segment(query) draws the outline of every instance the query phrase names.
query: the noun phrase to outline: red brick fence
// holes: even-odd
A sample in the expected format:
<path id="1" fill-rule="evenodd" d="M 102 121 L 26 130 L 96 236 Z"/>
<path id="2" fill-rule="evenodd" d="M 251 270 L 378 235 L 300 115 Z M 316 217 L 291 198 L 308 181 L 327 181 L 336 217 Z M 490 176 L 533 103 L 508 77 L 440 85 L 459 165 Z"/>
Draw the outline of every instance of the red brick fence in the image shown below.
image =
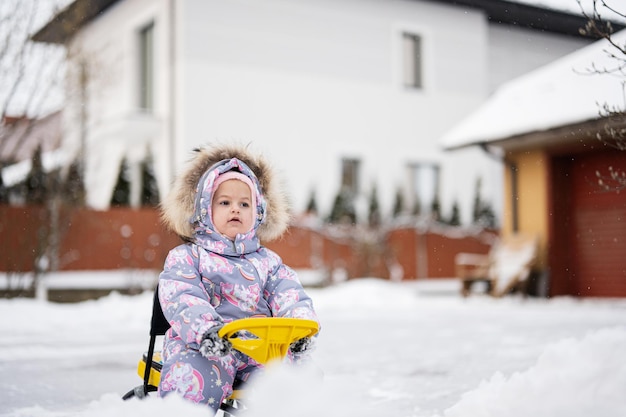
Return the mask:
<path id="1" fill-rule="evenodd" d="M 0 247 L 3 253 L 0 259 L 0 272 L 14 274 L 31 272 L 49 242 L 57 242 L 54 259 L 58 259 L 54 268 L 59 271 L 98 271 L 124 269 L 153 270 L 158 273 L 169 250 L 180 243 L 179 238 L 163 230 L 157 210 L 114 208 L 108 211 L 98 211 L 83 209 L 64 209 L 55 214 L 57 222 L 51 222 L 51 213 L 40 206 L 14 207 L 0 205 Z M 286 263 L 296 269 L 311 269 L 320 271 L 329 279 L 340 271 L 344 278 L 369 277 L 392 279 L 450 278 L 454 276 L 454 256 L 460 252 L 487 253 L 495 235 L 493 232 L 433 225 L 426 227 L 411 226 L 395 227 L 374 231 L 353 227 L 324 226 L 316 228 L 294 224 L 280 240 L 267 243 L 267 246 L 277 251 Z M 59 227 L 51 228 L 51 223 L 56 223 Z"/>

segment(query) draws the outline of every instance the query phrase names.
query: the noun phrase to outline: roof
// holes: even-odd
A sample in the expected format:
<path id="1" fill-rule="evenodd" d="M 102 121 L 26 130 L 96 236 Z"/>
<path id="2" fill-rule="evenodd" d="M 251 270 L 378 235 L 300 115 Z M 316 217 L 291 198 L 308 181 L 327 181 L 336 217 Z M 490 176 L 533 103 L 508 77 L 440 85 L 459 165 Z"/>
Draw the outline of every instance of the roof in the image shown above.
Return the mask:
<path id="1" fill-rule="evenodd" d="M 441 140 L 443 147 L 449 150 L 478 145 L 492 144 L 516 137 L 596 120 L 600 118 L 600 107 L 605 104 L 624 109 L 625 92 L 623 83 L 626 79 L 626 72 L 607 74 L 600 74 L 592 68 L 607 69 L 616 68 L 621 61 L 609 54 L 617 50 L 603 39 L 540 68 L 504 84 L 476 111 L 446 134 Z M 623 46 L 626 42 L 626 29 L 613 35 L 613 40 Z"/>
<path id="2" fill-rule="evenodd" d="M 62 139 L 61 125 L 62 117 L 61 112 L 59 111 L 40 119 L 18 118 L 6 118 L 4 123 L 0 126 L 0 165 L 6 165 L 30 159 L 37 148 L 41 147 L 43 152 L 49 152 L 60 148 Z"/>
<path id="3" fill-rule="evenodd" d="M 39 147 L 42 152 L 42 161 L 45 173 L 65 165 L 67 160 L 65 151 L 61 148 L 62 138 L 61 123 L 63 114 L 59 111 L 40 119 L 30 119 L 25 117 L 17 118 L 5 118 L 4 122 L 0 127 L 0 169 L 0 182 L 6 186 L 12 186 L 24 180 L 31 170 L 33 155 Z"/>
<path id="4" fill-rule="evenodd" d="M 569 0 L 565 2 L 561 0 L 467 0 L 432 0 L 438 2 L 471 7 L 482 10 L 486 13 L 488 21 L 499 24 L 506 24 L 526 28 L 579 37 L 583 35 L 579 32 L 588 20 L 581 12 L 575 0 Z M 620 29 L 625 27 L 616 22 L 614 26 Z M 572 5 L 577 6 L 572 9 Z"/>
<path id="5" fill-rule="evenodd" d="M 578 30 L 584 26 L 587 20 L 581 13 L 571 7 L 572 0 L 565 6 L 562 0 L 428 0 L 428 1 L 475 8 L 485 12 L 489 21 L 493 23 L 511 25 L 573 36 L 582 36 Z M 51 20 L 32 36 L 33 40 L 38 42 L 64 44 L 80 29 L 120 0 L 75 0 L 55 16 Z M 618 29 L 624 26 L 617 25 Z"/>
<path id="6" fill-rule="evenodd" d="M 63 9 L 57 14 L 31 37 L 34 41 L 39 42 L 61 44 L 65 43 L 79 30 L 85 25 L 96 18 L 119 0 L 75 0 Z"/>

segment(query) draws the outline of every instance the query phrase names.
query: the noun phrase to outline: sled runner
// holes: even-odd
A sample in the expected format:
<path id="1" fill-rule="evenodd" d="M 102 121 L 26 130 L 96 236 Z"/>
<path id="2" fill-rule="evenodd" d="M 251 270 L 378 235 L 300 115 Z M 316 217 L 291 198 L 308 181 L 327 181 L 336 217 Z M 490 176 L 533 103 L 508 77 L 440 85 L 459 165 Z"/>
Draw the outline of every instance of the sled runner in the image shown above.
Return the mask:
<path id="1" fill-rule="evenodd" d="M 266 364 L 274 360 L 281 360 L 286 356 L 289 346 L 297 340 L 315 335 L 318 331 L 318 323 L 312 320 L 275 317 L 266 317 L 262 318 L 249 318 L 237 320 L 226 324 L 220 329 L 218 336 L 227 338 L 232 344 L 233 348 L 249 356 L 259 363 Z M 147 397 L 148 393 L 156 391 L 161 377 L 162 362 L 160 352 L 154 350 L 157 336 L 163 336 L 170 326 L 163 314 L 158 298 L 158 290 L 155 290 L 150 331 L 150 338 L 148 350 L 138 362 L 137 372 L 143 379 L 143 384 L 132 389 L 123 396 L 124 400 Z M 230 397 L 221 404 L 220 408 L 226 416 L 235 414 L 241 407 L 241 399 L 242 390 L 235 389 Z M 242 334 L 246 334 L 246 338 L 238 337 Z"/>

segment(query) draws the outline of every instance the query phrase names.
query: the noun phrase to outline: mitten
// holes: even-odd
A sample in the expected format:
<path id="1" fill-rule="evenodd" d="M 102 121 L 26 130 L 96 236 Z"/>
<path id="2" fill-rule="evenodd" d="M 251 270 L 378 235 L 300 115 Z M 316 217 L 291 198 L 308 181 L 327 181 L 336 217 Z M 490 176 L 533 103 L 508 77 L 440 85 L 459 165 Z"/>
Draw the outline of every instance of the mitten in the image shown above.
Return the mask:
<path id="1" fill-rule="evenodd" d="M 231 352 L 232 344 L 229 340 L 218 336 L 218 332 L 221 327 L 217 327 L 212 329 L 204 335 L 199 350 L 202 355 L 207 358 L 210 357 L 222 357 L 227 355 Z"/>
<path id="2" fill-rule="evenodd" d="M 290 345 L 289 349 L 293 354 L 297 355 L 301 354 L 306 351 L 311 349 L 313 345 L 313 340 L 309 337 L 305 337 L 303 338 L 298 340 L 294 342 Z"/>

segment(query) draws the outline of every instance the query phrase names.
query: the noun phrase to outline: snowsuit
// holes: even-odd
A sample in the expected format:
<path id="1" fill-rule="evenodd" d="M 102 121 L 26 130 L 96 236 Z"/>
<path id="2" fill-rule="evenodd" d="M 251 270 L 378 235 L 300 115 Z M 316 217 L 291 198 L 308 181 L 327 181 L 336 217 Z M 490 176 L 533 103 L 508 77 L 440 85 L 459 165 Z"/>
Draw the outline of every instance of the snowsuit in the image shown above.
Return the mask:
<path id="1" fill-rule="evenodd" d="M 204 336 L 215 327 L 239 318 L 276 316 L 303 318 L 317 320 L 311 299 L 305 292 L 295 272 L 285 264 L 277 254 L 261 245 L 259 236 L 270 239 L 282 234 L 289 221 L 285 196 L 278 190 L 269 167 L 262 159 L 254 158 L 243 149 L 235 147 L 215 147 L 198 150 L 187 171 L 177 179 L 173 190 L 163 203 L 163 217 L 166 224 L 183 238 L 186 242 L 170 251 L 159 279 L 159 299 L 165 316 L 171 326 L 165 336 L 163 350 L 163 365 L 159 390 L 161 396 L 175 392 L 194 402 L 206 404 L 216 412 L 221 402 L 232 393 L 233 385 L 244 382 L 263 365 L 235 350 L 223 357 L 215 356 L 205 357 L 198 351 Z M 251 179 L 255 189 L 257 218 L 251 232 L 238 235 L 233 242 L 215 230 L 212 222 L 211 205 L 214 183 L 218 176 L 230 170 L 237 170 Z"/>

